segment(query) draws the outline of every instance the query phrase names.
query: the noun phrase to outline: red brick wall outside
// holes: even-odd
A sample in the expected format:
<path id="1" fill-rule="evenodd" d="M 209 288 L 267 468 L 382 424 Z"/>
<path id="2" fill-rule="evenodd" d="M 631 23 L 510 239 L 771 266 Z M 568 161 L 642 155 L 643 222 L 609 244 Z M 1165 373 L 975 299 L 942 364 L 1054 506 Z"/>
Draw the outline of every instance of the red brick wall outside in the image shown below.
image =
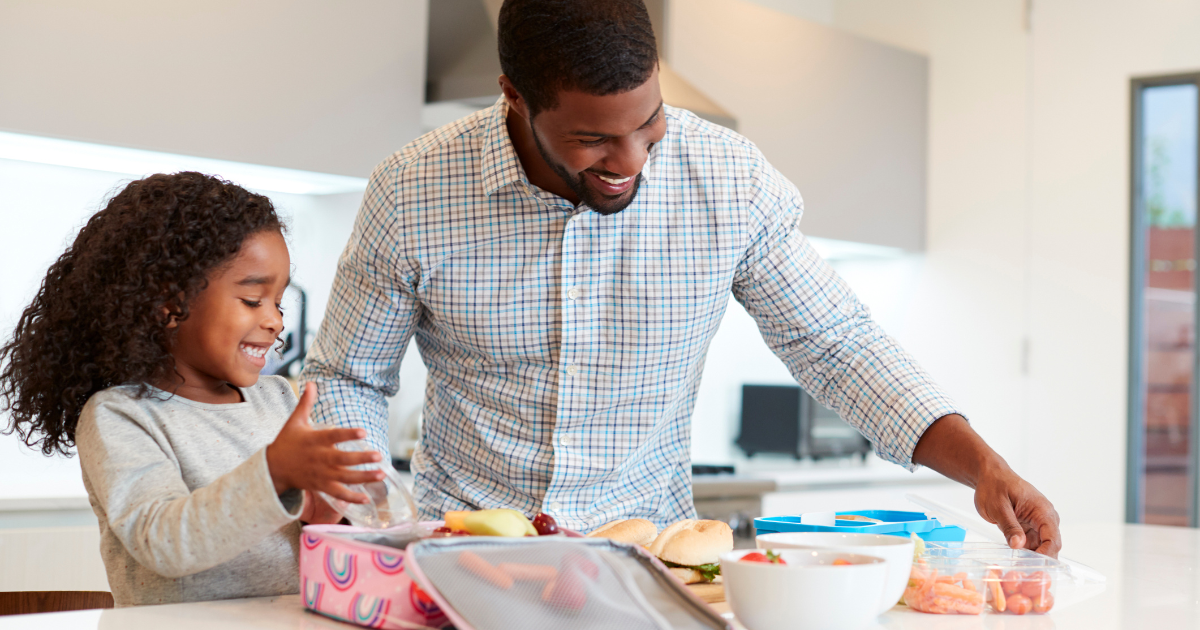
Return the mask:
<path id="1" fill-rule="evenodd" d="M 1193 229 L 1165 229 L 1151 227 L 1148 232 L 1147 291 L 1145 307 L 1146 337 L 1145 375 L 1146 379 L 1144 499 L 1145 523 L 1187 526 L 1191 505 L 1191 494 L 1188 482 L 1188 463 L 1192 370 L 1195 349 L 1194 310 L 1195 237 Z"/>

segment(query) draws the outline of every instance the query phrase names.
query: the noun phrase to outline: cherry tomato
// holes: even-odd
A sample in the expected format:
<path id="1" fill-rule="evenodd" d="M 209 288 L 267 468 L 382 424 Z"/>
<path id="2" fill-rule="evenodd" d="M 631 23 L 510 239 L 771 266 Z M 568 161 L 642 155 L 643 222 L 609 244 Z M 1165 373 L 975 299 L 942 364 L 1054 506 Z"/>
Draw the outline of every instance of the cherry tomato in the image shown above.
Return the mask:
<path id="1" fill-rule="evenodd" d="M 562 562 L 563 572 L 568 572 L 573 569 L 595 581 L 599 579 L 599 567 L 589 559 L 579 554 L 572 553 L 565 556 Z"/>
<path id="2" fill-rule="evenodd" d="M 1021 586 L 1020 593 L 1035 600 L 1049 592 L 1050 582 L 1048 575 L 1043 571 L 1036 571 L 1026 576 L 1025 580 Z"/>
<path id="3" fill-rule="evenodd" d="M 1007 602 L 1007 611 L 1017 615 L 1023 615 L 1029 612 L 1033 607 L 1033 602 L 1027 596 L 1017 593 L 1008 597 Z"/>
<path id="4" fill-rule="evenodd" d="M 1001 584 L 1003 590 L 1006 595 L 1020 594 L 1023 582 L 1025 576 L 1018 571 L 1013 570 L 1002 575 Z"/>
<path id="5" fill-rule="evenodd" d="M 547 582 L 542 592 L 542 600 L 553 607 L 572 612 L 577 612 L 585 606 L 587 601 L 587 593 L 584 585 L 577 573 L 571 571 L 561 572 L 553 579 Z"/>

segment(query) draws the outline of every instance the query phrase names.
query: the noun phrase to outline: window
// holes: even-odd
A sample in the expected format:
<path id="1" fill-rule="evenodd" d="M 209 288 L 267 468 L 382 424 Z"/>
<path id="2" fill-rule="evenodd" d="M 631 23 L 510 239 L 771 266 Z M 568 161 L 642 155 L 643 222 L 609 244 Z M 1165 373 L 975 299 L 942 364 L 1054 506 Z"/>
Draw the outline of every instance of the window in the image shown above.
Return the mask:
<path id="1" fill-rule="evenodd" d="M 1197 326 L 1196 224 L 1198 197 L 1198 135 L 1200 80 L 1200 74 L 1134 80 L 1132 94 L 1132 178 L 1131 309 L 1127 521 L 1164 525 L 1197 526 L 1197 418 L 1198 414 L 1196 330 Z"/>

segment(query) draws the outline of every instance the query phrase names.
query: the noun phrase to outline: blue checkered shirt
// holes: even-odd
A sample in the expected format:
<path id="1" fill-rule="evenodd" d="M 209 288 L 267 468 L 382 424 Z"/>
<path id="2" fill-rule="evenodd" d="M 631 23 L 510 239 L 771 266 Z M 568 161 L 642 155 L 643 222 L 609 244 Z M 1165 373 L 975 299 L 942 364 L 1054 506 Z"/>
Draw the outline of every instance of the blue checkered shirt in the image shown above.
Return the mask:
<path id="1" fill-rule="evenodd" d="M 800 194 L 747 139 L 685 111 L 666 106 L 667 133 L 650 153 L 637 196 L 623 212 L 607 217 L 535 187 L 527 178 L 507 133 L 504 101 L 413 141 L 375 169 L 339 267 L 324 320 L 307 360 L 304 378 L 320 385 L 314 421 L 366 428 L 373 443 L 386 454 L 387 411 L 385 398 L 398 392 L 398 367 L 413 334 L 428 372 L 421 439 L 414 457 L 415 493 L 423 519 L 439 518 L 447 510 L 505 506 L 530 514 L 544 510 L 566 527 L 588 530 L 616 518 L 645 517 L 661 526 L 694 515 L 690 467 L 690 421 L 709 346 L 732 294 L 755 319 L 767 344 L 806 390 L 864 433 L 882 458 L 911 467 L 912 450 L 928 424 L 958 410 L 914 360 L 880 329 L 850 289 L 816 253 L 798 228 L 803 208 Z"/>

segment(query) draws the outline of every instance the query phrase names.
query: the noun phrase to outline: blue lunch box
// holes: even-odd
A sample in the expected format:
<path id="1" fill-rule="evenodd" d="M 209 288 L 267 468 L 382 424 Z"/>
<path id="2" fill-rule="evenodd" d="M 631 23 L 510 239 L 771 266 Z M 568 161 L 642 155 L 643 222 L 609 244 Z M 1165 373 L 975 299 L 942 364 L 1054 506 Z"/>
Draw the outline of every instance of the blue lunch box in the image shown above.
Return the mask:
<path id="1" fill-rule="evenodd" d="M 836 512 L 834 525 L 820 525 L 801 522 L 805 515 L 765 517 L 755 518 L 756 535 L 781 532 L 830 532 L 896 535 L 906 537 L 915 533 L 919 538 L 928 541 L 962 542 L 965 538 L 966 531 L 960 527 L 948 525 L 942 525 L 940 521 L 921 512 L 890 511 L 884 510 L 863 510 L 859 511 Z M 849 515 L 877 519 L 880 523 L 874 523 L 838 518 Z"/>

